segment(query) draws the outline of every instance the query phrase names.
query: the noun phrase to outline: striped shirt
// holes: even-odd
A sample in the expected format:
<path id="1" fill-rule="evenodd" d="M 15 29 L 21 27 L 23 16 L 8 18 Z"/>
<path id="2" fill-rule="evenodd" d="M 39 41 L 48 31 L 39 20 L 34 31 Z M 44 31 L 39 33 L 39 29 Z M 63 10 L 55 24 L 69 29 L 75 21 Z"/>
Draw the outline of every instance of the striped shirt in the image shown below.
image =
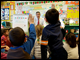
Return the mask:
<path id="1" fill-rule="evenodd" d="M 38 44 L 37 37 L 35 43 L 35 44 L 32 50 L 30 55 L 32 59 L 33 54 L 35 58 L 41 59 L 41 43 L 45 43 L 41 41 L 41 37 L 43 36 L 40 36 L 40 39 Z M 47 58 L 49 58 L 49 52 L 47 50 Z"/>

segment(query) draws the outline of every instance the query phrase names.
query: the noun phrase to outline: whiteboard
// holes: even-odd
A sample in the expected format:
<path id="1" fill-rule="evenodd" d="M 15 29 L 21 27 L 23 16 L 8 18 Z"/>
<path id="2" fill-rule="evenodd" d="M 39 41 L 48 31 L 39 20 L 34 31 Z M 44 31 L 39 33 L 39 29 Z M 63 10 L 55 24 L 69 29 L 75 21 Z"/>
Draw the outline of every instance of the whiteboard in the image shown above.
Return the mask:
<path id="1" fill-rule="evenodd" d="M 21 27 L 24 31 L 25 33 L 28 32 L 28 15 L 22 15 L 18 14 L 20 15 L 13 15 L 13 24 L 12 26 L 13 28 L 17 27 Z"/>

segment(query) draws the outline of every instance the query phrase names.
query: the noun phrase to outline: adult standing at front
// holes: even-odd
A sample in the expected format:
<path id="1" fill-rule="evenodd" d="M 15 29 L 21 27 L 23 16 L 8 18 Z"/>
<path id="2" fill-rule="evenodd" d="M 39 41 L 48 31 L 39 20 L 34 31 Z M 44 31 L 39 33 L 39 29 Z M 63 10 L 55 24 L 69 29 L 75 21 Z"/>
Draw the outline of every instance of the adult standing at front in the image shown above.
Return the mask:
<path id="1" fill-rule="evenodd" d="M 36 12 L 36 17 L 34 19 L 34 24 L 35 26 L 40 24 L 40 25 L 44 26 L 44 19 L 40 17 L 41 15 L 39 11 Z"/>

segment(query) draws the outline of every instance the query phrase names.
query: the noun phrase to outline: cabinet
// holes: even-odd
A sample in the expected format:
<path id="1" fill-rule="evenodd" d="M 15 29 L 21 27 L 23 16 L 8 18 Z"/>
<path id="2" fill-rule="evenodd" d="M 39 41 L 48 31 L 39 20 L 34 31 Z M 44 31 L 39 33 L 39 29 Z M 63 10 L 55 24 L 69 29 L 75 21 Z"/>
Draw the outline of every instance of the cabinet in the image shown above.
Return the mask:
<path id="1" fill-rule="evenodd" d="M 79 26 L 75 26 L 65 25 L 65 28 L 63 29 L 68 30 L 68 34 L 69 33 L 71 29 L 75 29 L 75 30 L 74 34 L 78 34 L 80 33 L 76 33 L 76 30 L 80 29 L 79 28 Z"/>

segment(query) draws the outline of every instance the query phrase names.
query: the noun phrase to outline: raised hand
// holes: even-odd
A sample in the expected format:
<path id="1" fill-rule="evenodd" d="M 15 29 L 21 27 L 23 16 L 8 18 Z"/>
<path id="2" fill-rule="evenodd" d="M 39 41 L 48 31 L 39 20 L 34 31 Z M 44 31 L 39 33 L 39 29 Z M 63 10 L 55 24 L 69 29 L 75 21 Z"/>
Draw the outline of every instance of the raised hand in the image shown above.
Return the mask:
<path id="1" fill-rule="evenodd" d="M 29 13 L 29 22 L 30 24 L 34 24 L 34 18 L 31 13 L 30 15 Z"/>

